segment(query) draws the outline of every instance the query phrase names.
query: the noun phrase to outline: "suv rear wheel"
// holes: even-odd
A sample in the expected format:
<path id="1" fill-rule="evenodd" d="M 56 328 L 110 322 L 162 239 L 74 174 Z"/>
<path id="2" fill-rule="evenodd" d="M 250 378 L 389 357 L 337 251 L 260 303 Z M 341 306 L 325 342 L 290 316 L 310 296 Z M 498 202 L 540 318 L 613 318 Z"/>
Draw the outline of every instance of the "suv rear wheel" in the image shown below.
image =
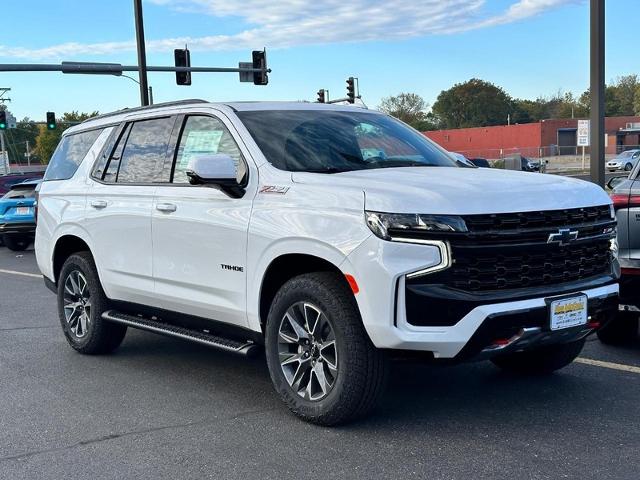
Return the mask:
<path id="1" fill-rule="evenodd" d="M 71 255 L 64 263 L 58 281 L 58 305 L 59 317 L 63 331 L 68 342 L 78 352 L 86 354 L 98 354 L 109 353 L 119 346 L 126 334 L 127 326 L 109 322 L 102 319 L 101 314 L 108 309 L 108 300 L 102 288 L 92 256 L 87 251 Z"/>
<path id="2" fill-rule="evenodd" d="M 338 274 L 322 272 L 302 275 L 289 280 L 278 292 L 271 306 L 266 325 L 266 353 L 269 370 L 275 389 L 293 413 L 307 421 L 323 425 L 334 425 L 352 420 L 368 413 L 375 407 L 384 390 L 387 374 L 387 362 L 384 353 L 375 348 L 364 330 L 354 297 Z"/>
<path id="3" fill-rule="evenodd" d="M 538 375 L 549 374 L 566 366 L 573 362 L 581 352 L 585 344 L 585 339 L 565 344 L 557 344 L 543 347 L 528 351 L 512 353 L 498 356 L 490 359 L 495 365 L 507 371 L 514 373 L 532 375 Z"/>
<path id="4" fill-rule="evenodd" d="M 5 234 L 2 238 L 4 245 L 9 249 L 13 251 L 23 251 L 27 249 L 32 242 L 30 239 L 22 235 L 16 234 Z"/>

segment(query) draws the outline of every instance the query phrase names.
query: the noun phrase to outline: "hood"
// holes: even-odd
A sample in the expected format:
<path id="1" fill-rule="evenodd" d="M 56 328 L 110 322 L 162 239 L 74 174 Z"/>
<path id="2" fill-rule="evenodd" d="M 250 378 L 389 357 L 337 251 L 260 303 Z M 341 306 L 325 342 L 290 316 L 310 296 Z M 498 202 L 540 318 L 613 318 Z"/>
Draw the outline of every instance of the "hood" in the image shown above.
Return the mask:
<path id="1" fill-rule="evenodd" d="M 506 213 L 586 207 L 611 203 L 609 197 L 601 187 L 586 181 L 555 175 L 494 169 L 442 167 L 408 167 L 399 168 L 364 170 L 334 174 L 293 173 L 293 181 L 300 183 L 324 183 L 332 187 L 351 187 L 363 190 L 365 194 L 365 206 L 367 210 L 398 213 L 452 214 L 464 215 L 469 214 Z"/>

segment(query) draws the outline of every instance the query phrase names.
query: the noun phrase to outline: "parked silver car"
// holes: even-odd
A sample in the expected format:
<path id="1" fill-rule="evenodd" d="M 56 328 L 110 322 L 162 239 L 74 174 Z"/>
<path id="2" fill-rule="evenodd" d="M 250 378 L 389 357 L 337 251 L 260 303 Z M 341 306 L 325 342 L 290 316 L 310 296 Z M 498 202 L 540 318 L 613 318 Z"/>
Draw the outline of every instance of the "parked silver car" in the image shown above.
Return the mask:
<path id="1" fill-rule="evenodd" d="M 640 149 L 635 149 L 631 150 L 627 150 L 621 153 L 617 156 L 611 160 L 607 161 L 606 166 L 607 170 L 612 171 L 617 171 L 622 170 L 627 171 L 631 171 L 638 161 L 640 157 Z"/>

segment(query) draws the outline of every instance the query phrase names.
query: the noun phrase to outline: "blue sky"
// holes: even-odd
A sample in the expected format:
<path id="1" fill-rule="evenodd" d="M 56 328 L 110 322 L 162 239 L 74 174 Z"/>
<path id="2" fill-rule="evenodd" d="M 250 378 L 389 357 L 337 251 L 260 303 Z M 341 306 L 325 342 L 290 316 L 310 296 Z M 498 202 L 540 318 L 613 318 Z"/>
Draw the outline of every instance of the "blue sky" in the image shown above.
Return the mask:
<path id="1" fill-rule="evenodd" d="M 417 92 L 432 104 L 440 91 L 475 76 L 500 85 L 517 98 L 552 94 L 560 90 L 581 93 L 588 86 L 588 0 L 317 0 L 145 0 L 144 5 L 149 65 L 173 64 L 173 50 L 189 42 L 193 66 L 237 66 L 238 61 L 250 61 L 251 50 L 267 46 L 269 65 L 273 70 L 268 87 L 239 84 L 237 74 L 194 74 L 192 87 L 177 87 L 173 74 L 149 74 L 156 102 L 185 98 L 203 98 L 213 100 L 314 100 L 318 88 L 328 88 L 332 98 L 344 95 L 346 77 L 359 76 L 363 100 L 374 108 L 382 97 L 403 92 Z M 132 0 L 60 0 L 59 1 L 7 2 L 3 6 L 3 33 L 0 39 L 0 63 L 58 63 L 64 60 L 114 62 L 133 65 L 136 61 Z M 95 76 L 75 76 L 58 73 L 0 73 L 0 87 L 12 87 L 10 110 L 17 116 L 43 120 L 45 111 L 108 111 L 139 104 L 138 85 L 126 78 Z M 639 71 L 639 62 L 633 46 L 637 44 L 635 20 L 640 12 L 639 0 L 607 1 L 607 79 Z"/>

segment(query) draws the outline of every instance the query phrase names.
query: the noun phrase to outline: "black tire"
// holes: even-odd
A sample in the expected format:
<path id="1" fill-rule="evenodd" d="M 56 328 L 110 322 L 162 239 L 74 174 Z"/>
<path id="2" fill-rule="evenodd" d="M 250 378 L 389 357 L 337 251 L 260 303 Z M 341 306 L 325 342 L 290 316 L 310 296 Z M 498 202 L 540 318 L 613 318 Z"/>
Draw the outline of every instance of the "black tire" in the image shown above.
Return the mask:
<path id="1" fill-rule="evenodd" d="M 631 171 L 633 167 L 634 166 L 630 163 L 627 163 L 624 168 L 625 171 Z"/>
<path id="2" fill-rule="evenodd" d="M 576 359 L 581 352 L 585 344 L 585 339 L 577 341 L 563 344 L 556 344 L 538 348 L 530 351 L 518 352 L 497 356 L 491 359 L 494 364 L 504 370 L 513 373 L 529 375 L 542 375 L 549 374 L 570 364 Z"/>
<path id="3" fill-rule="evenodd" d="M 631 343 L 638 337 L 639 319 L 638 313 L 634 312 L 618 312 L 612 320 L 605 324 L 597 332 L 597 336 L 602 343 L 612 345 L 621 345 Z"/>
<path id="4" fill-rule="evenodd" d="M 364 328 L 355 299 L 345 281 L 340 275 L 328 272 L 319 272 L 301 275 L 290 280 L 278 291 L 271 306 L 266 325 L 266 357 L 274 388 L 292 412 L 308 422 L 328 426 L 344 423 L 364 416 L 374 409 L 383 393 L 387 378 L 388 367 L 386 355 L 372 344 Z M 315 306 L 324 314 L 323 320 L 331 325 L 335 339 L 337 373 L 333 379 L 333 385 L 322 399 L 310 400 L 302 397 L 290 386 L 281 367 L 279 352 L 280 327 L 286 312 L 301 302 L 306 302 Z"/>
<path id="5" fill-rule="evenodd" d="M 69 344 L 77 351 L 84 354 L 104 354 L 115 350 L 122 342 L 127 330 L 126 326 L 106 321 L 101 318 L 102 313 L 109 309 L 109 302 L 100 283 L 97 271 L 91 254 L 87 252 L 80 252 L 72 255 L 63 264 L 58 280 L 58 309 L 59 317 L 64 334 Z M 74 274 L 78 272 L 84 277 L 89 294 L 90 305 L 87 326 L 83 332 L 74 332 L 74 321 L 68 322 L 65 313 L 65 286 L 70 276 Z"/>
<path id="6" fill-rule="evenodd" d="M 33 241 L 31 239 L 22 235 L 4 234 L 3 239 L 4 244 L 9 250 L 16 251 L 23 251 L 27 249 Z"/>

